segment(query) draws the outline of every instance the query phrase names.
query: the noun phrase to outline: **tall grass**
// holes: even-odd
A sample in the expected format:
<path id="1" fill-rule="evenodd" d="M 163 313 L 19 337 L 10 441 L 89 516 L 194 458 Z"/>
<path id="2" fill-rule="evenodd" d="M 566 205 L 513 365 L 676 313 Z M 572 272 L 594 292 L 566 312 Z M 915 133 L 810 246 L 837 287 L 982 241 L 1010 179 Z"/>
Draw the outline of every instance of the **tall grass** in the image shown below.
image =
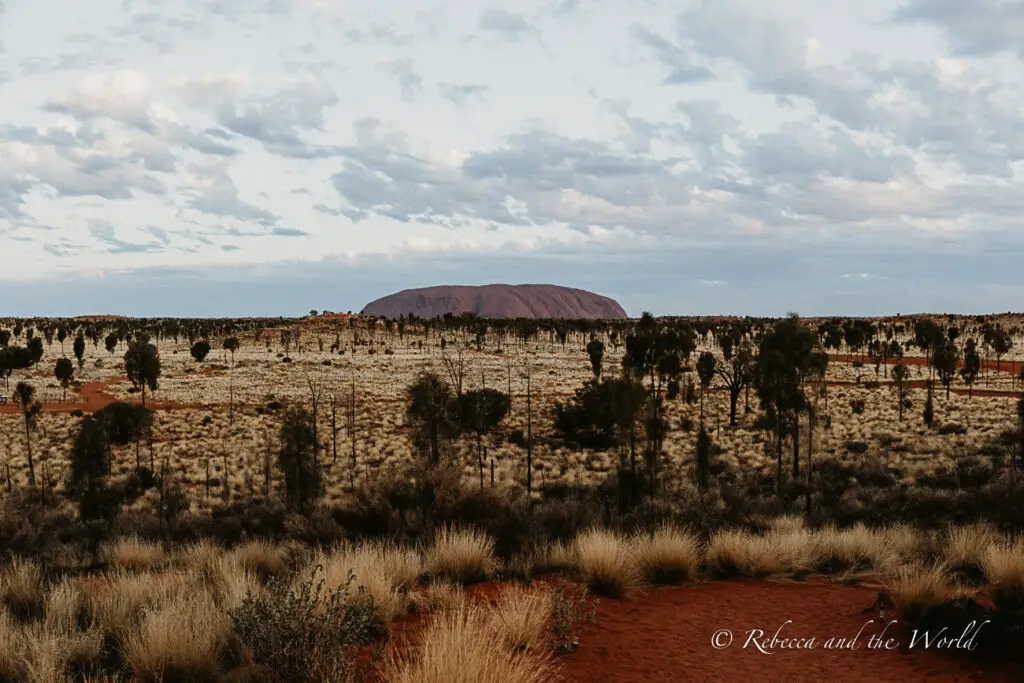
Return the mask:
<path id="1" fill-rule="evenodd" d="M 678 584 L 695 578 L 701 559 L 701 548 L 698 539 L 692 534 L 670 525 L 662 525 L 649 535 L 637 534 L 630 539 L 630 551 L 635 565 L 643 581 L 654 584 Z"/>
<path id="2" fill-rule="evenodd" d="M 463 584 L 471 584 L 489 579 L 497 567 L 494 551 L 494 540 L 485 534 L 474 529 L 457 529 L 453 527 L 444 527 L 436 533 L 433 544 L 429 547 L 424 556 L 424 568 L 434 577 L 448 580 Z"/>
<path id="3" fill-rule="evenodd" d="M 485 608 L 464 605 L 458 609 L 442 613 L 431 620 L 424 632 L 420 647 L 411 653 L 391 654 L 384 662 L 382 678 L 389 683 L 544 683 L 561 680 L 560 672 L 547 653 L 509 648 L 507 640 L 496 629 L 488 627 L 491 617 Z"/>
<path id="4" fill-rule="evenodd" d="M 615 533 L 600 529 L 591 529 L 578 536 L 575 542 L 578 569 L 582 580 L 591 591 L 599 595 L 618 598 L 625 597 L 639 584 L 640 576 L 631 556 L 629 540 Z"/>

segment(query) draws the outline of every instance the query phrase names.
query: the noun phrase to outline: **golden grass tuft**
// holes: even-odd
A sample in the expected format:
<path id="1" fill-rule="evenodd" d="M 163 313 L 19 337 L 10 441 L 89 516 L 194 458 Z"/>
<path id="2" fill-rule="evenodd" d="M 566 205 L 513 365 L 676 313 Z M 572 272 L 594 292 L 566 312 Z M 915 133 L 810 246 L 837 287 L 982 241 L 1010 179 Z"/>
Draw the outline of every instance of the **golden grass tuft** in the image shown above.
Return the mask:
<path id="1" fill-rule="evenodd" d="M 490 609 L 487 622 L 487 628 L 496 634 L 505 646 L 513 650 L 536 650 L 542 646 L 552 614 L 552 590 L 544 588 L 538 589 L 531 589 L 520 586 L 511 586 L 504 590 L 494 606 Z"/>
<path id="2" fill-rule="evenodd" d="M 576 536 L 575 547 L 578 567 L 582 580 L 594 594 L 618 598 L 627 597 L 639 583 L 640 576 L 630 554 L 630 544 L 628 540 L 612 532 L 599 529 L 591 529 Z"/>
<path id="3" fill-rule="evenodd" d="M 462 605 L 459 609 L 442 613 L 434 617 L 425 629 L 420 647 L 416 651 L 405 654 L 392 654 L 383 663 L 382 680 L 392 683 L 543 683 L 560 680 L 560 672 L 548 653 L 512 650 L 493 629 L 487 627 L 490 617 L 486 610 L 477 606 Z"/>
<path id="4" fill-rule="evenodd" d="M 461 586 L 442 580 L 433 582 L 426 586 L 413 590 L 410 594 L 410 606 L 416 613 L 425 613 L 445 611 L 456 609 L 465 603 L 467 599 L 465 591 Z"/>
<path id="5" fill-rule="evenodd" d="M 773 538 L 766 535 L 759 535 L 737 530 L 722 530 L 711 535 L 706 553 L 705 562 L 712 575 L 725 578 L 736 576 L 763 577 L 778 573 L 786 568 Z"/>
<path id="6" fill-rule="evenodd" d="M 876 531 L 859 524 L 846 529 L 837 529 L 833 526 L 827 526 L 816 534 L 815 540 L 817 569 L 828 573 L 851 574 L 855 575 L 871 572 L 889 573 L 897 568 L 904 560 L 914 559 L 900 555 L 912 545 L 906 529 L 899 529 Z"/>
<path id="7" fill-rule="evenodd" d="M 255 575 L 264 581 L 272 577 L 277 577 L 286 573 L 288 569 L 288 552 L 284 547 L 276 546 L 265 540 L 254 540 L 243 544 L 230 551 L 230 558 L 243 569 Z"/>
<path id="8" fill-rule="evenodd" d="M 636 534 L 630 541 L 630 551 L 633 557 L 633 561 L 643 581 L 654 584 L 677 584 L 694 579 L 701 561 L 701 546 L 696 536 L 671 525 L 663 525 L 650 534 Z"/>
<path id="9" fill-rule="evenodd" d="M 233 641 L 230 617 L 216 605 L 209 595 L 201 593 L 187 599 L 177 600 L 162 606 L 146 610 L 137 629 L 128 636 L 125 643 L 125 658 L 137 683 L 160 683 L 166 680 L 217 680 L 221 664 Z"/>
<path id="10" fill-rule="evenodd" d="M 146 541 L 134 536 L 117 539 L 113 544 L 106 549 L 104 555 L 109 565 L 116 569 L 121 569 L 127 571 L 152 571 L 164 567 L 168 561 L 168 555 L 160 545 Z"/>
<path id="11" fill-rule="evenodd" d="M 420 573 L 421 563 L 419 555 L 414 551 L 378 541 L 348 546 L 341 546 L 326 553 L 318 551 L 310 561 L 310 567 L 323 566 L 323 577 L 326 588 L 333 590 L 345 584 L 350 570 L 354 576 L 354 583 L 350 588 L 350 599 L 357 599 L 360 587 L 372 598 L 378 615 L 385 624 L 408 612 L 410 601 L 409 592 Z"/>
<path id="12" fill-rule="evenodd" d="M 989 525 L 985 523 L 976 523 L 964 526 L 951 526 L 947 531 L 945 537 L 945 548 L 944 559 L 946 564 L 952 568 L 981 567 L 983 559 L 991 548 L 1001 540 L 999 534 Z"/>
<path id="13" fill-rule="evenodd" d="M 477 583 L 489 579 L 497 567 L 494 551 L 494 540 L 484 533 L 474 529 L 457 529 L 453 527 L 444 527 L 437 532 L 433 543 L 424 556 L 424 568 L 434 577 L 465 584 Z"/>
<path id="14" fill-rule="evenodd" d="M 50 631 L 57 633 L 68 633 L 86 630 L 90 625 L 92 618 L 90 601 L 80 583 L 69 579 L 65 579 L 51 588 L 46 597 L 44 612 L 44 625 Z"/>
<path id="15" fill-rule="evenodd" d="M 981 565 L 986 579 L 992 586 L 994 600 L 999 604 L 1006 604 L 1014 606 L 1024 606 L 1024 539 L 1019 539 L 1013 543 L 1006 541 L 992 544 L 986 551 L 981 560 Z"/>
<path id="16" fill-rule="evenodd" d="M 915 623 L 928 609 L 945 601 L 950 596 L 950 587 L 948 581 L 948 567 L 942 563 L 936 563 L 928 566 L 917 564 L 903 566 L 896 570 L 895 574 L 889 585 L 890 594 L 896 609 L 906 622 Z"/>
<path id="17" fill-rule="evenodd" d="M 15 557 L 0 573 L 0 605 L 4 605 L 17 620 L 26 621 L 42 616 L 45 603 L 45 589 L 42 571 L 36 562 Z"/>

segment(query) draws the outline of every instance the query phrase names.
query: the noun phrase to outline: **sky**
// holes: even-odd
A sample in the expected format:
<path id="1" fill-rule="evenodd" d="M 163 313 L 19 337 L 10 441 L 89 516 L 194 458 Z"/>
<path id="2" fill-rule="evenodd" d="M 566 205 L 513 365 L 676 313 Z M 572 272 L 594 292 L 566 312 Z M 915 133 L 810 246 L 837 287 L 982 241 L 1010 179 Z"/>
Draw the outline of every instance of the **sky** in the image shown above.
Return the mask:
<path id="1" fill-rule="evenodd" d="M 852 3 L 811 0 L 527 0 L 507 5 L 481 0 L 441 3 L 368 0 L 0 0 L 0 315 L 271 316 L 353 310 L 396 290 L 443 284 L 544 283 L 585 288 L 617 299 L 630 314 L 877 315 L 920 312 L 997 313 L 1024 308 L 1024 4 L 1018 0 L 862 0 Z"/>

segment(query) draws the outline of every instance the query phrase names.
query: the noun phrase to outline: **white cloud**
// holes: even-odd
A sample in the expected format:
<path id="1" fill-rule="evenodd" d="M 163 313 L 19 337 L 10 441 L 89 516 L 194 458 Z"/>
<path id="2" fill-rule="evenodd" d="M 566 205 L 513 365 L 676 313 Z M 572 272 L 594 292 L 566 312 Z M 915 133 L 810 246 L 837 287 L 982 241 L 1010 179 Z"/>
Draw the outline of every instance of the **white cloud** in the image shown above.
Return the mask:
<path id="1" fill-rule="evenodd" d="M 318 0 L 220 0 L 215 3 L 97 0 L 85 12 L 54 0 L 4 4 L 3 63 L 4 122 L 0 126 L 0 268 L 8 277 L 96 269 L 270 263 L 311 253 L 324 256 L 388 255 L 430 268 L 431 260 L 472 255 L 492 264 L 515 252 L 549 272 L 585 254 L 617 255 L 631 249 L 654 265 L 616 286 L 640 293 L 644 276 L 667 278 L 678 301 L 691 291 L 718 298 L 748 289 L 746 303 L 779 298 L 762 284 L 796 277 L 792 267 L 684 274 L 662 254 L 744 253 L 754 243 L 769 260 L 773 243 L 786 242 L 794 263 L 819 261 L 828 252 L 857 262 L 835 265 L 828 278 L 849 290 L 925 277 L 928 269 L 874 269 L 899 243 L 943 261 L 930 268 L 985 280 L 984 293 L 1008 298 L 1021 288 L 1016 270 L 953 268 L 952 261 L 983 257 L 973 246 L 997 241 L 1007 254 L 1024 247 L 1024 86 L 1023 14 L 1014 4 L 992 0 L 871 0 L 811 12 L 808 0 L 688 0 L 679 4 L 532 0 L 512 7 L 481 0 L 431 10 L 360 0 L 340 4 Z M 967 285 L 952 278 L 937 289 L 948 296 Z M 824 298 L 837 290 L 810 288 Z"/>

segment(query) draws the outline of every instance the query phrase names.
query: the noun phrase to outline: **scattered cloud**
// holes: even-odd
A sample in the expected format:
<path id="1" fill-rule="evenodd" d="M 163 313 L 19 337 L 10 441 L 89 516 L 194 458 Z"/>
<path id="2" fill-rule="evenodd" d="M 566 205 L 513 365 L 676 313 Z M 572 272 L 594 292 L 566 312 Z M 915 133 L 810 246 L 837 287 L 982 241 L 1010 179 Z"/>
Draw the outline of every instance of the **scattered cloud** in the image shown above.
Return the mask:
<path id="1" fill-rule="evenodd" d="M 511 12 L 501 8 L 494 7 L 483 10 L 480 15 L 478 26 L 482 31 L 498 34 L 509 40 L 520 40 L 528 36 L 535 34 L 536 30 L 523 15 Z"/>

